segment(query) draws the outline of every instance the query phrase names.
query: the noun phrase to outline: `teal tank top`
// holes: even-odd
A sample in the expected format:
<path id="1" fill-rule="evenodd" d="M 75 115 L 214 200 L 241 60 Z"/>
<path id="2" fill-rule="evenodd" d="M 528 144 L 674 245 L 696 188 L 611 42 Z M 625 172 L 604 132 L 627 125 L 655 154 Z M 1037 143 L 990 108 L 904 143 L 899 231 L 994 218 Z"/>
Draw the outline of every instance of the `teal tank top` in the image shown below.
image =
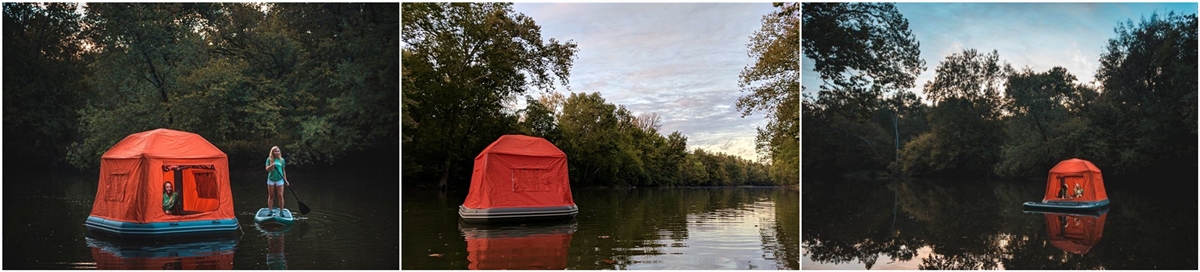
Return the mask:
<path id="1" fill-rule="evenodd" d="M 275 164 L 275 168 L 270 171 L 268 175 L 268 179 L 272 181 L 279 181 L 283 180 L 283 173 L 286 163 L 283 158 L 279 158 L 273 162 Z M 265 162 L 265 164 L 273 164 L 269 157 Z"/>

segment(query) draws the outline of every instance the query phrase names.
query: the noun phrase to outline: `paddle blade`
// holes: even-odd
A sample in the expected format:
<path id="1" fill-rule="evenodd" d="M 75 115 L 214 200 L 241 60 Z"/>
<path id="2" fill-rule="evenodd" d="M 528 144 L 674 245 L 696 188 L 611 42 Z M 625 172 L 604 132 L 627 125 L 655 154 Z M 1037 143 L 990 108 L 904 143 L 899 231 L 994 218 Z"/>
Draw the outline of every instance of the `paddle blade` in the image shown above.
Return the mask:
<path id="1" fill-rule="evenodd" d="M 306 214 L 310 212 L 310 208 L 305 204 L 302 202 L 296 201 L 299 203 L 300 211 L 300 212 L 302 215 Z"/>

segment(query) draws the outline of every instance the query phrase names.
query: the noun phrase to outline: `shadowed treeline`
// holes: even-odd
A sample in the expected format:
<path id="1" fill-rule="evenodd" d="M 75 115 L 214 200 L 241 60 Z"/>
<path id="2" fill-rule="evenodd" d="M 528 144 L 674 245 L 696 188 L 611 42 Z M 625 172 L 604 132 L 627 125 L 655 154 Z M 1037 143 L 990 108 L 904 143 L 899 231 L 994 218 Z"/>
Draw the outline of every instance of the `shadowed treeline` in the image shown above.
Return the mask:
<path id="1" fill-rule="evenodd" d="M 749 53 L 758 60 L 741 73 L 738 85 L 750 94 L 735 102 L 744 115 L 757 111 L 767 112 L 773 120 L 764 128 L 760 128 L 757 149 L 766 163 L 696 148 L 689 151 L 686 136 L 679 132 L 660 131 L 662 119 L 657 113 L 633 113 L 624 106 L 609 103 L 597 92 L 557 92 L 557 86 L 568 86 L 574 61 L 580 49 L 573 40 L 560 41 L 558 37 L 542 38 L 540 27 L 533 19 L 512 9 L 512 3 L 404 3 L 403 8 L 402 119 L 402 156 L 404 185 L 464 191 L 469 185 L 474 158 L 493 141 L 506 134 L 521 134 L 545 138 L 567 154 L 571 185 L 578 187 L 791 185 L 798 183 L 797 105 L 798 101 L 798 49 L 786 46 L 798 43 L 798 4 L 778 4 L 779 10 L 763 17 L 763 28 L 750 38 Z M 525 108 L 515 108 L 520 100 L 525 101 Z"/>
<path id="2" fill-rule="evenodd" d="M 399 5 L 393 4 L 187 3 L 86 3 L 4 3 L 4 124 L 5 168 L 97 168 L 102 153 L 127 135 L 160 127 L 198 133 L 230 156 L 231 166 L 262 160 L 271 146 L 280 146 L 290 163 L 327 165 L 353 157 L 356 163 L 392 161 L 398 146 Z"/>
<path id="3" fill-rule="evenodd" d="M 803 146 L 803 167 L 806 177 L 824 177 L 869 171 L 887 171 L 925 177 L 1039 177 L 1060 161 L 1074 157 L 1090 160 L 1108 176 L 1168 177 L 1181 172 L 1194 178 L 1197 162 L 1197 51 L 1195 14 L 1152 14 L 1138 22 L 1115 22 L 1114 36 L 1108 40 L 1103 53 L 1097 57 L 1096 85 L 1079 82 L 1072 72 L 1058 66 L 1042 72 L 1010 65 L 1002 60 L 1004 52 L 968 49 L 949 55 L 934 66 L 934 79 L 924 84 L 924 101 L 910 91 L 921 71 L 927 67 L 920 58 L 919 39 L 908 28 L 908 22 L 891 3 L 803 3 L 802 46 L 823 81 L 820 90 L 802 100 Z"/>

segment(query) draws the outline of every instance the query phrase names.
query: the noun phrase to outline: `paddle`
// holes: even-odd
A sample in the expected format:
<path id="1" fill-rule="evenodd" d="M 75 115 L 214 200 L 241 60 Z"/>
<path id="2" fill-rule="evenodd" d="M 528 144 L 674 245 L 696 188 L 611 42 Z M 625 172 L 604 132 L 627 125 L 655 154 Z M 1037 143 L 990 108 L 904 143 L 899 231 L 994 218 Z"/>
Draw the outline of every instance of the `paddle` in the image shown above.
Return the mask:
<path id="1" fill-rule="evenodd" d="M 299 202 L 300 212 L 302 215 L 306 214 L 310 212 L 310 208 L 305 204 L 299 200 L 298 196 L 294 193 L 294 191 L 290 185 L 286 187 L 288 187 L 289 191 L 291 191 L 293 195 L 297 200 L 298 204 Z"/>

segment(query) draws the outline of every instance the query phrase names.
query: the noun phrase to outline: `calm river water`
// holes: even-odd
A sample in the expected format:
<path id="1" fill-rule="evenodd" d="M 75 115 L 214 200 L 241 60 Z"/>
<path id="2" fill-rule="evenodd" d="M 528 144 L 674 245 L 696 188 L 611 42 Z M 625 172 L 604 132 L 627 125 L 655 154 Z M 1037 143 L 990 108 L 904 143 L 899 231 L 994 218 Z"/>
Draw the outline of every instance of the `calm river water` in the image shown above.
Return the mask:
<path id="1" fill-rule="evenodd" d="M 1098 216 L 1049 215 L 1023 212 L 1022 202 L 1042 199 L 1045 181 L 907 180 L 839 180 L 805 181 L 803 185 L 803 269 L 1017 269 L 1023 270 L 1092 269 L 1197 269 L 1197 206 L 1196 187 L 1151 186 L 1140 188 L 1150 182 L 1105 178 L 1107 193 L 1112 203 L 1108 212 Z"/>
<path id="2" fill-rule="evenodd" d="M 373 173 L 362 171 L 326 171 L 311 173 L 289 167 L 288 176 L 296 193 L 312 210 L 309 214 L 300 216 L 296 224 L 286 230 L 264 230 L 257 227 L 252 217 L 257 209 L 266 205 L 265 175 L 260 170 L 231 173 L 235 212 L 243 231 L 232 238 L 174 242 L 162 244 L 130 245 L 109 239 L 95 239 L 87 236 L 84 222 L 91 210 L 98 180 L 95 174 L 20 173 L 20 169 L 5 169 L 3 228 L 4 269 L 311 269 L 399 269 L 398 196 L 392 184 L 381 181 L 378 177 L 395 177 L 394 173 Z M 291 192 L 285 192 L 287 206 L 299 215 L 296 199 Z"/>
<path id="3" fill-rule="evenodd" d="M 575 220 L 567 222 L 489 228 L 460 224 L 457 211 L 466 193 L 440 195 L 436 191 L 404 189 L 402 199 L 402 244 L 401 269 L 763 269 L 799 269 L 799 195 L 798 191 L 779 188 L 740 188 L 573 189 L 573 196 L 581 211 Z"/>

